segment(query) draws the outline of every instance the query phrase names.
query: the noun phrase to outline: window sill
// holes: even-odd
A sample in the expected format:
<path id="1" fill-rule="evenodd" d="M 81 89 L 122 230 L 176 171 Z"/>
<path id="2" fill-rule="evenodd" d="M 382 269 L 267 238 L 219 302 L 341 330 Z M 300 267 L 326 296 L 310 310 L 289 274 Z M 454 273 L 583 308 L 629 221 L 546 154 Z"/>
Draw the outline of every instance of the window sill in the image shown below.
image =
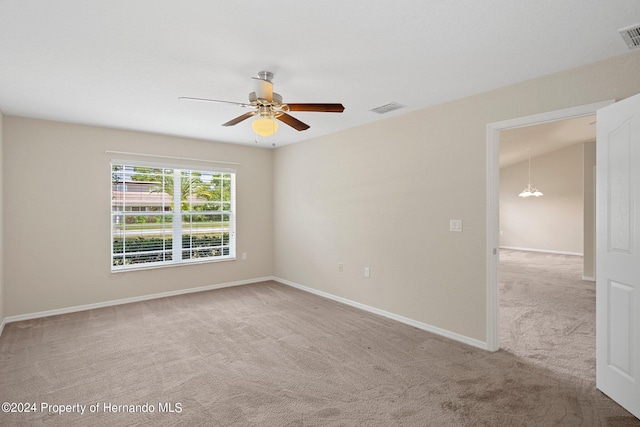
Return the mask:
<path id="1" fill-rule="evenodd" d="M 131 266 L 122 267 L 115 269 L 112 268 L 110 272 L 113 274 L 123 273 L 137 271 L 149 270 L 166 268 L 181 267 L 200 264 L 217 263 L 231 261 L 235 261 L 237 257 L 227 257 L 220 259 L 210 259 L 189 261 L 185 261 L 178 263 L 166 263 L 156 264 L 150 265 L 138 264 Z"/>

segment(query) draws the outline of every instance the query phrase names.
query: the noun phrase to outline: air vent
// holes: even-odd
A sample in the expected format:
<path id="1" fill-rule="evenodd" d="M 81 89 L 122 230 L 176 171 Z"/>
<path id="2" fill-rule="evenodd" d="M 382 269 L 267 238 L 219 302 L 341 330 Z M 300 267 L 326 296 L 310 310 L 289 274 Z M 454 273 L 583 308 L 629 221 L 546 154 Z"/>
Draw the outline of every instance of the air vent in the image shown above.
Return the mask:
<path id="1" fill-rule="evenodd" d="M 371 110 L 370 111 L 380 114 L 384 114 L 398 109 L 404 108 L 407 106 L 394 102 L 392 102 L 378 107 Z"/>
<path id="2" fill-rule="evenodd" d="M 630 49 L 640 48 L 640 24 L 638 24 L 633 26 L 619 30 L 620 34 L 629 48 Z"/>

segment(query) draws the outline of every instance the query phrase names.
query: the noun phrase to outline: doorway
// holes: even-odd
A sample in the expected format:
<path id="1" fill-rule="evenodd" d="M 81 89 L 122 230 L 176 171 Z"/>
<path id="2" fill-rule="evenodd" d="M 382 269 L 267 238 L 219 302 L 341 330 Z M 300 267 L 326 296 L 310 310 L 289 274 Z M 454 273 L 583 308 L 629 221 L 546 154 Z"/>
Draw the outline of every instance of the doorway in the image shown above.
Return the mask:
<path id="1" fill-rule="evenodd" d="M 615 102 L 612 100 L 603 102 L 585 105 L 541 114 L 518 118 L 500 122 L 491 123 L 487 125 L 487 180 L 486 184 L 487 192 L 487 245 L 486 249 L 487 271 L 487 299 L 486 303 L 487 311 L 487 350 L 496 351 L 500 348 L 499 333 L 498 267 L 500 240 L 499 207 L 500 163 L 500 132 L 569 119 L 573 119 L 593 115 L 597 110 Z"/>
<path id="2" fill-rule="evenodd" d="M 499 217 L 500 223 L 500 247 L 506 249 L 573 255 L 590 255 L 594 253 L 595 217 L 594 193 L 595 141 L 596 137 L 595 114 L 561 120 L 500 131 L 500 172 Z M 593 277 L 593 257 L 585 256 L 585 267 L 579 277 Z M 519 197 L 528 185 L 542 192 L 539 197 Z"/>

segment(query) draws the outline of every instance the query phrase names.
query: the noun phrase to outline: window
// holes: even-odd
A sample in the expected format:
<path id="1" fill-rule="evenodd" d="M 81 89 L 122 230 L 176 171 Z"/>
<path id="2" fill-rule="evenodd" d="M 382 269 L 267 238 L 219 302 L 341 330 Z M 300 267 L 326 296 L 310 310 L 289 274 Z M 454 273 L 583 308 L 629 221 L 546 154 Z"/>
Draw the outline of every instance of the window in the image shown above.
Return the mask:
<path id="1" fill-rule="evenodd" d="M 235 172 L 222 170 L 196 170 L 126 162 L 111 162 L 111 239 L 112 243 L 111 258 L 111 271 L 196 262 L 235 259 Z"/>

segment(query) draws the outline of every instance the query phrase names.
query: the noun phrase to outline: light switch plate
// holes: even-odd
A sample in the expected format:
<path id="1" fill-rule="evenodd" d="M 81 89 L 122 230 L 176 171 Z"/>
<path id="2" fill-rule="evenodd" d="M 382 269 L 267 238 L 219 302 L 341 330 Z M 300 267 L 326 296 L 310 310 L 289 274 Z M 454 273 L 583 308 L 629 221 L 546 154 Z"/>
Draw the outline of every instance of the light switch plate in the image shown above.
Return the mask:
<path id="1" fill-rule="evenodd" d="M 453 232 L 462 232 L 462 220 L 460 219 L 450 219 L 450 231 Z"/>

